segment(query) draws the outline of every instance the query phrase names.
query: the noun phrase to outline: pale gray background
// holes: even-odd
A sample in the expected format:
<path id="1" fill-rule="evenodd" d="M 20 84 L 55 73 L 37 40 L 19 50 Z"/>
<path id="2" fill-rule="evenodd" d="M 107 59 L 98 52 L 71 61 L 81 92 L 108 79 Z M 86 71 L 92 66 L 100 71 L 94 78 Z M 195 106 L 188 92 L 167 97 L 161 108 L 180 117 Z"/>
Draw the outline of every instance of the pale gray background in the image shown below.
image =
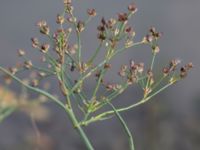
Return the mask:
<path id="1" fill-rule="evenodd" d="M 160 40 L 161 53 L 157 61 L 157 66 L 160 70 L 171 58 L 179 58 L 186 63 L 192 61 L 195 67 L 186 79 L 156 97 L 152 102 L 128 112 L 124 114 L 134 134 L 135 143 L 138 150 L 190 150 L 188 149 L 196 150 L 200 149 L 200 124 L 199 120 L 200 94 L 199 82 L 200 72 L 200 58 L 199 60 L 200 52 L 199 48 L 200 38 L 200 0 L 135 0 L 138 8 L 138 12 L 132 20 L 131 23 L 137 32 L 136 39 L 139 40 L 146 34 L 150 26 L 154 26 L 160 31 L 164 32 L 164 36 Z M 54 28 L 56 27 L 54 19 L 57 13 L 62 12 L 62 0 L 0 0 L 0 64 L 5 66 L 14 65 L 17 59 L 16 52 L 16 48 L 23 48 L 27 50 L 31 57 L 36 58 L 38 53 L 28 51 L 33 51 L 30 47 L 30 37 L 38 35 L 37 29 L 34 25 L 39 19 L 46 19 L 49 24 Z M 55 107 L 54 119 L 46 123 L 40 125 L 41 131 L 50 136 L 55 143 L 55 148 L 51 149 L 62 150 L 67 149 L 72 150 L 83 149 L 80 141 L 74 132 L 70 131 L 65 125 L 69 126 L 68 121 L 61 120 L 64 115 Z M 0 125 L 0 150 L 16 150 L 31 149 L 31 147 L 25 148 L 20 147 L 23 145 L 28 145 L 26 142 L 26 135 L 23 130 L 31 130 L 29 119 L 17 115 L 12 117 Z M 90 126 L 88 130 L 90 137 L 98 149 L 113 150 L 123 150 L 127 144 L 121 131 L 119 125 L 115 126 L 117 120 L 113 119 L 112 121 L 105 122 Z M 77 0 L 74 4 L 77 9 L 77 13 L 81 19 L 86 16 L 84 13 L 87 8 L 96 8 L 99 17 L 93 20 L 89 27 L 92 31 L 96 29 L 96 26 L 102 16 L 110 17 L 121 11 L 125 11 L 127 6 L 132 1 L 128 0 Z M 126 62 L 130 58 L 140 61 L 149 62 L 150 58 L 150 50 L 145 47 L 140 47 L 132 52 L 130 51 L 125 54 L 121 55 L 115 63 L 117 65 Z M 90 45 L 84 44 L 85 56 L 91 53 L 97 44 L 96 36 L 96 32 L 87 32 L 84 36 L 84 42 Z M 121 100 L 134 97 L 136 93 L 130 89 L 127 94 L 120 96 Z"/>

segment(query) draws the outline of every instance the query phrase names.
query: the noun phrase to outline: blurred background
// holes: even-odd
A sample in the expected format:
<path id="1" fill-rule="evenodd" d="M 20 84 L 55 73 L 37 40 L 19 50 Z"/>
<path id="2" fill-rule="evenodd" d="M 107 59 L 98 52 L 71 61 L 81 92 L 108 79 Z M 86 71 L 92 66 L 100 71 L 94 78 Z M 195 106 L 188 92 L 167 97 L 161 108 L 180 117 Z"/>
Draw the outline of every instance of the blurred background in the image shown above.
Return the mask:
<path id="1" fill-rule="evenodd" d="M 179 58 L 184 63 L 192 61 L 195 66 L 186 79 L 163 92 L 144 105 L 122 114 L 127 122 L 133 134 L 137 150 L 200 150 L 200 83 L 199 79 L 200 75 L 200 44 L 200 8 L 200 0 L 169 0 L 165 1 L 157 0 L 134 0 L 139 10 L 132 19 L 130 23 L 134 28 L 136 32 L 136 40 L 140 40 L 148 31 L 151 26 L 155 26 L 158 30 L 163 32 L 164 34 L 159 43 L 161 50 L 159 56 L 156 60 L 156 68 L 160 71 L 172 58 Z M 38 20 L 45 19 L 52 28 L 56 28 L 55 18 L 57 14 L 62 12 L 63 8 L 62 4 L 62 0 L 0 0 L 0 64 L 6 67 L 15 65 L 17 59 L 16 52 L 18 48 L 26 49 L 28 54 L 33 60 L 37 60 L 38 54 L 32 50 L 31 46 L 30 37 L 39 35 L 35 25 Z M 72 129 L 70 124 L 64 113 L 52 104 L 48 104 L 51 112 L 48 120 L 36 122 L 42 138 L 41 150 L 75 150 L 84 149 L 84 146 L 77 135 Z M 33 123 L 30 118 L 21 113 L 15 113 L 0 124 L 0 150 L 35 150 L 34 142 L 35 132 Z M 86 58 L 93 51 L 97 44 L 96 33 L 96 28 L 102 16 L 106 18 L 115 17 L 117 13 L 126 11 L 126 9 L 131 0 L 76 0 L 74 3 L 76 14 L 83 20 L 86 16 L 86 10 L 89 8 L 95 8 L 99 16 L 90 22 L 89 28 L 91 32 L 85 32 L 83 35 L 83 50 Z M 116 118 L 111 120 L 90 125 L 86 130 L 96 149 L 113 150 L 120 150 L 127 149 L 127 142 L 121 127 L 117 122 Z M 149 62 L 151 58 L 151 52 L 149 48 L 145 47 L 137 47 L 117 57 L 113 63 L 117 66 L 123 63 L 128 63 L 128 60 L 132 58 L 137 61 Z M 128 103 L 139 98 L 140 92 L 137 88 L 130 89 L 127 92 L 119 96 L 117 101 L 129 100 Z M 14 84 L 12 88 L 15 92 L 19 92 L 19 86 Z M 88 92 L 95 83 L 88 83 Z M 113 77 L 109 79 L 115 80 Z"/>

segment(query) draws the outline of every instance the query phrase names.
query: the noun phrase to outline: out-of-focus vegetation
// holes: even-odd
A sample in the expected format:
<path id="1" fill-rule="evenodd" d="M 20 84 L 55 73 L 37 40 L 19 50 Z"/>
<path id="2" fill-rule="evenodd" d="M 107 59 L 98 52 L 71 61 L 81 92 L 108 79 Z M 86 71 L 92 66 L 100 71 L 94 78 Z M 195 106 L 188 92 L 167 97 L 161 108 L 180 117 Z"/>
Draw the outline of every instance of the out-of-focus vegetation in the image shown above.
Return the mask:
<path id="1" fill-rule="evenodd" d="M 45 97 L 41 96 L 35 99 L 29 99 L 29 95 L 28 97 L 27 93 L 22 92 L 20 95 L 18 95 L 12 91 L 5 87 L 1 86 L 0 87 L 0 122 L 1 122 L 12 114 L 13 112 L 18 111 L 23 111 L 23 112 L 36 120 L 40 121 L 48 119 L 50 113 L 48 108 L 43 105 L 42 104 L 46 102 L 46 101 Z"/>

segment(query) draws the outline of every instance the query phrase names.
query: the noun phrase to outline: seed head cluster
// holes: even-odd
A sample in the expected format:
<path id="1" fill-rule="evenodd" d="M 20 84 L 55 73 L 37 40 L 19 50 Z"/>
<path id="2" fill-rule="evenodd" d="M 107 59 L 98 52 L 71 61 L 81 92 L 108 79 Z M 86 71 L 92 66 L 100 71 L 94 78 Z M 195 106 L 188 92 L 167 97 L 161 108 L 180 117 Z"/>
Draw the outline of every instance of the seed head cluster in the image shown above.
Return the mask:
<path id="1" fill-rule="evenodd" d="M 180 67 L 181 61 L 178 59 L 173 59 L 161 69 L 160 76 L 156 75 L 159 73 L 159 69 L 155 69 L 156 58 L 158 53 L 160 52 L 158 41 L 163 34 L 157 31 L 155 27 L 151 27 L 143 38 L 137 42 L 135 38 L 136 34 L 134 28 L 130 26 L 129 21 L 132 16 L 137 12 L 137 6 L 133 3 L 128 6 L 125 12 L 119 12 L 116 16 L 111 18 L 103 17 L 100 19 L 99 24 L 96 28 L 98 45 L 90 54 L 85 48 L 82 34 L 91 29 L 86 27 L 90 21 L 98 15 L 94 8 L 90 8 L 85 12 L 87 17 L 86 19 L 75 16 L 72 0 L 64 0 L 64 13 L 56 15 L 54 20 L 57 26 L 55 30 L 51 29 L 46 20 L 40 20 L 37 24 L 39 32 L 48 41 L 44 42 L 36 37 L 31 38 L 31 44 L 33 49 L 41 55 L 39 59 L 41 62 L 35 62 L 29 59 L 25 50 L 21 49 L 18 50 L 18 56 L 23 60 L 15 66 L 8 68 L 8 71 L 4 78 L 7 84 L 11 84 L 11 77 L 16 79 L 18 72 L 27 71 L 31 72 L 28 78 L 28 82 L 24 83 L 36 91 L 41 91 L 48 92 L 45 85 L 41 86 L 44 83 L 43 80 L 47 80 L 51 77 L 56 80 L 54 88 L 57 86 L 60 91 L 60 95 L 66 99 L 65 103 L 62 101 L 58 101 L 59 105 L 64 105 L 64 108 L 69 109 L 72 113 L 71 99 L 75 99 L 80 100 L 77 108 L 83 112 L 84 120 L 79 122 L 78 127 L 82 125 L 86 125 L 92 122 L 96 119 L 103 120 L 108 119 L 104 115 L 101 119 L 101 115 L 95 118 L 92 113 L 98 110 L 106 105 L 129 87 L 138 84 L 143 93 L 143 99 L 139 103 L 145 102 L 158 93 L 167 87 L 180 80 L 186 77 L 193 66 L 192 62 Z M 118 75 L 119 80 L 114 83 L 106 79 L 108 72 L 112 72 L 113 66 L 112 60 L 117 56 L 129 49 L 133 50 L 134 46 L 147 45 L 149 49 L 151 61 L 148 65 L 141 62 L 136 62 L 132 59 L 126 64 L 121 64 L 118 71 L 114 74 Z M 94 79 L 95 85 L 90 95 L 85 93 L 88 80 L 88 78 Z M 101 52 L 103 56 L 100 62 L 97 62 L 97 58 Z M 83 58 L 83 53 L 88 53 L 88 59 Z M 112 111 L 104 114 L 112 115 Z M 18 77 L 16 81 L 21 81 Z M 91 43 L 86 43 L 87 45 L 91 45 Z M 40 64 L 42 66 L 37 66 L 36 64 Z M 76 39 L 74 42 L 74 35 Z"/>

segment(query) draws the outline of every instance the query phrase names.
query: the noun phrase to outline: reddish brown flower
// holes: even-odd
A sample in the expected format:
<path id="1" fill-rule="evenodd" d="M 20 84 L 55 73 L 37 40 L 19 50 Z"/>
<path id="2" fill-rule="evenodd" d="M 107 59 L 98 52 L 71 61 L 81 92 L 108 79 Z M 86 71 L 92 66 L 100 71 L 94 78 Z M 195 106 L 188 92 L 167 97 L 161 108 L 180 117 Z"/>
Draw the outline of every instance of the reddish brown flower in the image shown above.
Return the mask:
<path id="1" fill-rule="evenodd" d="M 133 12 L 137 11 L 137 7 L 136 7 L 135 3 L 131 3 L 133 4 L 128 5 L 128 10 L 132 12 Z"/>
<path id="2" fill-rule="evenodd" d="M 118 21 L 123 22 L 127 21 L 128 19 L 128 14 L 126 13 L 119 13 L 118 16 Z"/>
<path id="3" fill-rule="evenodd" d="M 88 15 L 93 17 L 96 16 L 96 10 L 94 9 L 88 9 L 87 12 Z"/>

